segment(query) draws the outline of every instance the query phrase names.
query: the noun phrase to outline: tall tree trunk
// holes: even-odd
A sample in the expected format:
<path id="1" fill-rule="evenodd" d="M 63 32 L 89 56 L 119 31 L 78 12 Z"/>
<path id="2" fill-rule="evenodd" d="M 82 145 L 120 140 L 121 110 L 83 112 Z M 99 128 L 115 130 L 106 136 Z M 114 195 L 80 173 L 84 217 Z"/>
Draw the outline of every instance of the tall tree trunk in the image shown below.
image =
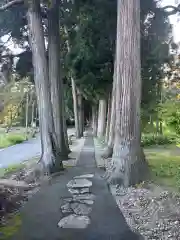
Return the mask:
<path id="1" fill-rule="evenodd" d="M 107 103 L 106 99 L 102 99 L 100 100 L 99 101 L 99 106 L 98 121 L 98 127 L 97 134 L 99 138 L 103 137 L 105 135 L 106 121 L 106 113 Z"/>
<path id="2" fill-rule="evenodd" d="M 79 125 L 80 137 L 84 136 L 83 135 L 84 129 L 84 117 L 83 104 L 83 100 L 82 95 L 79 89 L 77 87 L 77 95 L 78 109 L 78 113 Z"/>
<path id="3" fill-rule="evenodd" d="M 159 120 L 157 115 L 156 117 L 156 133 L 158 136 L 159 132 Z"/>
<path id="4" fill-rule="evenodd" d="M 39 124 L 38 123 L 38 117 L 39 119 L 38 113 L 39 115 L 38 111 L 38 107 L 36 102 L 36 107 L 35 120 L 36 128 Z"/>
<path id="5" fill-rule="evenodd" d="M 64 134 L 64 119 L 63 113 L 64 115 L 64 109 L 63 111 L 64 106 L 63 101 L 64 101 L 62 77 L 61 76 L 61 67 L 60 58 L 61 60 L 60 51 L 60 33 L 59 28 L 60 30 L 59 21 L 59 1 L 57 0 L 52 0 L 51 2 L 51 6 L 49 10 L 48 21 L 48 39 L 49 61 L 49 77 L 51 93 L 51 98 L 53 113 L 54 124 L 56 136 L 57 138 L 56 153 L 56 164 L 58 167 L 60 163 L 64 160 L 68 158 Z"/>
<path id="6" fill-rule="evenodd" d="M 111 154 L 113 149 L 114 143 L 115 133 L 115 129 L 116 113 L 116 85 L 117 83 L 116 78 L 116 74 L 114 73 L 113 87 L 112 94 L 111 116 L 109 131 L 108 146 L 108 147 L 111 151 Z M 116 66 L 116 62 L 115 60 L 115 64 Z M 116 73 L 116 68 L 115 71 Z"/>
<path id="7" fill-rule="evenodd" d="M 106 129 L 105 139 L 106 143 L 108 143 L 109 137 L 110 124 L 111 118 L 111 96 L 112 98 L 111 93 L 109 93 L 108 104 L 107 118 Z"/>
<path id="8" fill-rule="evenodd" d="M 161 120 L 160 121 L 159 128 L 159 132 L 162 136 L 163 134 L 163 125 Z"/>
<path id="9" fill-rule="evenodd" d="M 137 183 L 142 180 L 144 174 L 146 174 L 147 166 L 140 143 L 141 139 L 140 128 L 140 107 L 141 85 L 141 79 L 140 72 L 141 74 L 140 55 L 140 0 L 118 0 L 117 41 L 117 80 L 116 103 L 116 120 L 115 139 L 113 152 L 111 173 L 108 180 L 112 183 L 118 184 L 125 187 Z"/>
<path id="10" fill-rule="evenodd" d="M 75 122 L 76 138 L 80 138 L 80 128 L 79 124 L 78 109 L 77 91 L 77 89 L 74 78 L 73 77 L 71 72 L 70 74 L 71 82 L 72 90 L 73 104 L 74 116 Z M 69 53 L 70 51 L 70 46 L 69 41 L 67 38 L 66 45 L 67 43 L 67 49 Z M 64 29 L 65 33 L 66 34 L 68 38 L 69 36 L 68 31 L 65 25 Z"/>
<path id="11" fill-rule="evenodd" d="M 63 101 L 63 126 L 64 136 L 66 148 L 67 156 L 71 151 L 69 147 L 68 133 L 67 129 L 66 116 L 65 105 L 65 101 Z"/>
<path id="12" fill-rule="evenodd" d="M 92 121 L 93 135 L 95 138 L 97 136 L 97 132 L 98 122 L 98 109 L 97 105 L 93 105 L 92 108 Z"/>
<path id="13" fill-rule="evenodd" d="M 103 158 L 108 158 L 112 157 L 114 144 L 115 132 L 115 128 L 116 112 L 116 108 L 115 110 L 116 104 L 116 86 L 117 82 L 116 77 L 117 73 L 116 75 L 117 69 L 116 71 L 117 63 L 116 59 L 115 57 L 114 65 L 114 69 L 113 84 L 111 102 L 111 106 L 110 119 L 109 126 L 108 141 L 107 148 L 102 155 Z"/>
<path id="14" fill-rule="evenodd" d="M 28 7 L 27 17 L 29 29 L 30 35 L 29 33 L 29 38 L 32 50 L 32 54 L 34 70 L 34 75 L 37 98 L 39 113 L 40 126 L 41 136 L 42 154 L 40 162 L 43 166 L 45 171 L 49 173 L 53 167 L 55 162 L 55 156 L 53 151 L 52 136 L 54 134 L 53 129 L 52 108 L 49 85 L 48 72 L 47 62 L 46 55 L 44 38 L 40 7 L 40 1 L 36 0 L 30 0 L 32 1 L 27 1 Z"/>
<path id="15" fill-rule="evenodd" d="M 33 101 L 32 105 L 31 118 L 31 125 L 33 128 L 34 123 L 34 119 L 35 109 L 35 101 Z"/>
<path id="16" fill-rule="evenodd" d="M 150 115 L 150 121 L 149 119 L 150 125 L 151 130 L 154 130 L 153 119 L 152 115 Z"/>
<path id="17" fill-rule="evenodd" d="M 29 118 L 28 120 L 29 114 L 29 94 L 27 91 L 26 96 L 26 115 L 25 113 L 26 118 L 25 121 L 26 121 L 25 125 L 26 131 L 26 141 L 28 138 L 28 126 Z"/>
<path id="18" fill-rule="evenodd" d="M 71 77 L 72 92 L 73 100 L 73 106 L 74 112 L 75 124 L 76 134 L 76 138 L 80 138 L 81 137 L 80 128 L 80 124 L 78 114 L 78 105 L 77 94 L 77 90 L 75 82 L 73 77 Z"/>

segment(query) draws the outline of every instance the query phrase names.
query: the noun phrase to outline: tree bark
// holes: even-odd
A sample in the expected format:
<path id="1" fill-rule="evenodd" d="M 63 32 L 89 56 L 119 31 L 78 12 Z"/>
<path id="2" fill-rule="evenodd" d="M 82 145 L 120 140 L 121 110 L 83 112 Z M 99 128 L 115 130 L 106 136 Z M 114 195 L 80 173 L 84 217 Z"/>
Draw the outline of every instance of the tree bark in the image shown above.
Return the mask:
<path id="1" fill-rule="evenodd" d="M 40 127 L 41 135 L 42 155 L 40 160 L 46 172 L 49 173 L 53 167 L 55 162 L 55 156 L 53 151 L 52 140 L 52 135 L 54 134 L 53 130 L 52 107 L 50 95 L 49 83 L 48 74 L 48 70 L 46 56 L 45 46 L 43 30 L 42 21 L 40 11 L 40 1 L 36 0 L 27 1 L 27 5 L 28 9 L 27 16 L 29 31 L 29 38 L 32 50 L 32 54 L 34 71 L 34 75 L 37 98 L 39 113 Z"/>
<path id="2" fill-rule="evenodd" d="M 39 116 L 37 103 L 36 102 L 36 107 L 35 120 L 36 127 L 39 125 L 38 120 Z"/>
<path id="3" fill-rule="evenodd" d="M 26 123 L 25 121 L 26 135 L 26 141 L 28 138 L 28 126 L 29 118 L 28 120 L 29 114 L 29 94 L 27 91 L 26 96 L 26 115 L 25 113 L 26 119 L 25 118 Z"/>
<path id="4" fill-rule="evenodd" d="M 158 136 L 159 132 L 159 120 L 157 115 L 156 117 L 156 133 Z"/>
<path id="5" fill-rule="evenodd" d="M 71 81 L 72 90 L 73 104 L 74 116 L 75 122 L 76 138 L 80 138 L 81 137 L 80 134 L 79 117 L 78 116 L 78 106 L 77 93 L 77 89 L 74 78 L 73 77 L 71 73 L 70 72 L 71 77 L 70 75 Z M 69 41 L 67 38 L 66 45 L 67 43 L 67 49 L 69 53 L 70 51 L 70 46 Z M 68 31 L 65 25 L 64 29 L 65 33 L 66 34 L 68 38 L 69 37 L 68 35 Z"/>
<path id="6" fill-rule="evenodd" d="M 78 88 L 77 89 L 77 95 L 78 111 L 79 127 L 80 137 L 84 136 L 83 135 L 84 129 L 84 117 L 83 104 L 83 100 L 82 95 Z"/>
<path id="7" fill-rule="evenodd" d="M 160 119 L 159 128 L 159 132 L 162 136 L 163 134 L 163 125 L 161 120 Z"/>
<path id="8" fill-rule="evenodd" d="M 64 111 L 64 105 L 63 103 L 64 99 L 63 88 L 63 84 L 61 74 L 61 67 L 60 58 L 61 60 L 60 51 L 60 33 L 59 28 L 60 30 L 59 21 L 59 1 L 57 0 L 52 0 L 51 2 L 51 6 L 49 10 L 48 19 L 48 39 L 49 61 L 49 77 L 51 93 L 51 99 L 53 111 L 53 115 L 55 131 L 57 139 L 57 143 L 56 147 L 57 157 L 56 159 L 57 163 L 56 165 L 58 166 L 60 161 L 68 159 L 67 149 L 66 147 L 64 131 L 64 115 L 63 117 Z"/>
<path id="9" fill-rule="evenodd" d="M 116 79 L 116 60 L 115 58 L 114 64 L 114 68 L 113 85 L 111 101 L 111 105 L 110 120 L 109 125 L 108 142 L 107 147 L 102 155 L 103 158 L 107 159 L 112 157 L 114 144 L 115 132 L 116 114 L 116 82 L 117 82 Z"/>
<path id="10" fill-rule="evenodd" d="M 33 101 L 32 106 L 31 119 L 31 125 L 33 128 L 34 123 L 34 119 L 35 109 L 35 101 Z"/>
<path id="11" fill-rule="evenodd" d="M 80 128 L 78 113 L 78 105 L 77 94 L 77 90 L 75 82 L 73 77 L 71 77 L 72 92 L 73 100 L 73 106 L 74 112 L 75 124 L 76 134 L 76 138 L 80 138 L 81 137 Z"/>
<path id="12" fill-rule="evenodd" d="M 106 126 L 106 130 L 105 139 L 106 143 L 108 143 L 109 137 L 110 124 L 111 118 L 111 96 L 112 98 L 111 93 L 109 93 L 108 104 L 107 119 Z"/>
<path id="13" fill-rule="evenodd" d="M 116 91 L 117 85 L 116 87 L 117 81 L 117 65 L 116 52 L 115 54 L 114 67 L 113 84 L 111 101 L 111 105 L 110 120 L 109 125 L 108 142 L 107 147 L 102 155 L 102 157 L 106 159 L 112 157 L 114 144 L 115 133 L 115 129 L 116 111 L 115 112 L 116 104 Z"/>
<path id="14" fill-rule="evenodd" d="M 95 138 L 97 136 L 97 132 L 98 122 L 98 109 L 96 105 L 92 106 L 92 121 L 93 135 Z"/>
<path id="15" fill-rule="evenodd" d="M 66 116 L 65 105 L 65 101 L 63 101 L 63 126 L 64 136 L 66 148 L 67 156 L 71 151 L 69 147 L 68 133 L 67 129 Z"/>
<path id="16" fill-rule="evenodd" d="M 117 80 L 116 103 L 116 119 L 115 138 L 112 161 L 112 166 L 108 180 L 112 183 L 118 184 L 124 187 L 128 187 L 130 185 L 135 184 L 141 181 L 146 173 L 147 166 L 141 146 L 140 119 L 140 108 L 141 86 L 141 82 L 140 47 L 140 0 L 118 0 L 117 41 Z"/>
<path id="17" fill-rule="evenodd" d="M 107 103 L 106 99 L 102 99 L 100 100 L 99 101 L 99 106 L 98 121 L 98 127 L 97 134 L 99 138 L 103 137 L 105 135 L 106 123 L 106 113 Z"/>

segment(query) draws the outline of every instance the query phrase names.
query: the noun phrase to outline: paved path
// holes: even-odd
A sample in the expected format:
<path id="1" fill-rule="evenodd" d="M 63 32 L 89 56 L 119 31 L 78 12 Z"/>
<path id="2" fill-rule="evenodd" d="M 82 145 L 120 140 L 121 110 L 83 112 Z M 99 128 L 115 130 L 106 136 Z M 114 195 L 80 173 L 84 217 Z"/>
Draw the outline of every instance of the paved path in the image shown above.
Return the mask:
<path id="1" fill-rule="evenodd" d="M 0 168 L 4 167 L 8 167 L 9 165 L 16 164 L 23 162 L 23 161 L 31 159 L 40 155 L 41 153 L 41 146 L 40 139 L 39 135 L 36 139 L 32 139 L 24 142 L 20 144 L 15 145 L 1 150 L 0 153 Z M 72 129 L 68 129 L 68 134 L 71 134 L 75 132 L 74 128 L 70 128 Z"/>
<path id="2" fill-rule="evenodd" d="M 22 226 L 18 234 L 11 239 L 14 240 L 126 240 L 139 240 L 140 238 L 136 234 L 131 232 L 126 223 L 124 218 L 116 204 L 114 199 L 110 193 L 105 182 L 101 177 L 102 171 L 96 168 L 94 157 L 94 149 L 92 137 L 88 137 L 85 141 L 85 144 L 80 156 L 77 166 L 69 169 L 61 175 L 53 179 L 50 184 L 42 187 L 40 191 L 27 202 L 22 210 Z M 92 174 L 92 176 L 86 176 L 82 179 L 75 182 L 68 182 L 76 177 L 83 174 Z M 65 221 L 66 216 L 69 220 Z M 59 223 L 61 227 L 57 227 Z M 83 193 L 90 191 L 90 193 Z"/>

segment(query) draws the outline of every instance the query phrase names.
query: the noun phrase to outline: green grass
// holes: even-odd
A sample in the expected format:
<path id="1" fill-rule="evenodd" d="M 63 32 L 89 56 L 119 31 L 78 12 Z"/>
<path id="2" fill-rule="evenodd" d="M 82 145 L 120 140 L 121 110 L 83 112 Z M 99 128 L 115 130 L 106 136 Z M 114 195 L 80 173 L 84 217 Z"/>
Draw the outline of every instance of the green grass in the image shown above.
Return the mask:
<path id="1" fill-rule="evenodd" d="M 4 177 L 6 175 L 12 174 L 18 171 L 19 170 L 23 169 L 26 165 L 24 164 L 26 163 L 20 163 L 18 164 L 10 165 L 9 167 L 5 168 L 0 168 L 0 177 Z"/>
<path id="2" fill-rule="evenodd" d="M 151 170 L 151 176 L 153 181 L 158 184 L 180 190 L 180 149 L 178 152 L 176 148 L 175 148 L 176 146 L 169 146 L 171 147 L 166 146 L 166 148 L 146 148 L 145 151 L 146 157 Z M 175 149 L 176 149 L 176 153 L 175 150 Z"/>
<path id="3" fill-rule="evenodd" d="M 7 240 L 13 237 L 18 231 L 22 223 L 20 214 L 16 214 L 12 216 L 10 217 L 12 218 L 10 218 L 5 226 L 0 226 L 0 239 L 3 240 Z"/>
<path id="4" fill-rule="evenodd" d="M 17 144 L 21 143 L 26 140 L 26 138 L 24 134 L 7 133 L 6 133 L 2 134 L 0 134 L 0 148 L 4 148 Z"/>
<path id="5" fill-rule="evenodd" d="M 143 132 L 141 140 L 141 145 L 144 147 L 156 145 L 160 145 L 175 144 L 177 141 L 177 136 L 176 136 L 172 134 L 170 135 L 171 134 L 165 135 L 160 135 L 159 133 L 159 135 L 152 133 L 146 133 L 144 134 Z"/>

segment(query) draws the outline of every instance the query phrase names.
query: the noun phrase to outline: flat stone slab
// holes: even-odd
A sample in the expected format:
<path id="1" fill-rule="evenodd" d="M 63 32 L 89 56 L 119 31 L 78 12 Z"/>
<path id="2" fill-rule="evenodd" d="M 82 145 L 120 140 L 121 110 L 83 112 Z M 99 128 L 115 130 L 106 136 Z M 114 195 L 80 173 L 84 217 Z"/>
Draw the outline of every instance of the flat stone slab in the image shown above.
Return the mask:
<path id="1" fill-rule="evenodd" d="M 85 194 L 90 192 L 90 189 L 88 188 L 84 188 L 80 189 L 79 193 L 80 191 L 80 194 Z"/>
<path id="2" fill-rule="evenodd" d="M 83 199 L 85 200 L 77 200 L 78 202 L 83 203 L 89 205 L 93 205 L 94 201 L 93 200 L 89 200 Z"/>
<path id="3" fill-rule="evenodd" d="M 80 194 L 80 191 L 78 189 L 68 188 L 68 191 L 73 195 Z"/>
<path id="4" fill-rule="evenodd" d="M 62 228 L 79 229 L 83 229 L 88 228 L 86 227 L 90 224 L 90 220 L 89 217 L 85 216 L 81 216 L 74 214 L 72 214 L 68 216 L 61 219 L 58 224 L 58 227 Z"/>
<path id="5" fill-rule="evenodd" d="M 84 174 L 86 175 L 75 176 L 74 179 L 86 179 L 90 178 L 90 179 L 94 177 L 94 174 Z"/>
<path id="6" fill-rule="evenodd" d="M 88 215 L 92 210 L 92 208 L 87 205 L 87 204 L 75 202 L 76 203 L 72 203 L 70 204 L 71 208 L 76 215 Z"/>
<path id="7" fill-rule="evenodd" d="M 94 202 L 95 198 L 95 195 L 90 193 L 91 194 L 84 194 L 73 196 L 73 200 L 93 200 Z"/>
<path id="8" fill-rule="evenodd" d="M 69 203 L 73 201 L 73 197 L 66 197 L 68 198 L 64 198 L 63 201 L 65 203 Z"/>
<path id="9" fill-rule="evenodd" d="M 68 188 L 68 190 L 72 195 L 85 194 L 90 192 L 90 189 L 88 188 L 81 188 L 77 189 L 73 188 Z"/>
<path id="10" fill-rule="evenodd" d="M 67 185 L 68 188 L 88 188 L 92 186 L 92 182 L 86 179 L 76 179 L 69 181 Z"/>
<path id="11" fill-rule="evenodd" d="M 63 205 L 62 204 L 61 209 L 62 213 L 72 213 L 73 211 L 71 207 L 70 203 L 67 203 Z"/>

